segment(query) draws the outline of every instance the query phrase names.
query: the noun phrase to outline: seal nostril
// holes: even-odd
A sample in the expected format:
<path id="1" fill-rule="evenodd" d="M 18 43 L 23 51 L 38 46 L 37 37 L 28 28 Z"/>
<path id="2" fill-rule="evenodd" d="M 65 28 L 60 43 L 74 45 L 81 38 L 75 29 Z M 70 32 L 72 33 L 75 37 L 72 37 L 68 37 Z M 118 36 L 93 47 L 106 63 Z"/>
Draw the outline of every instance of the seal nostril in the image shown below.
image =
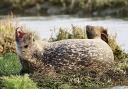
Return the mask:
<path id="1" fill-rule="evenodd" d="M 24 48 L 28 48 L 28 45 L 25 45 Z"/>

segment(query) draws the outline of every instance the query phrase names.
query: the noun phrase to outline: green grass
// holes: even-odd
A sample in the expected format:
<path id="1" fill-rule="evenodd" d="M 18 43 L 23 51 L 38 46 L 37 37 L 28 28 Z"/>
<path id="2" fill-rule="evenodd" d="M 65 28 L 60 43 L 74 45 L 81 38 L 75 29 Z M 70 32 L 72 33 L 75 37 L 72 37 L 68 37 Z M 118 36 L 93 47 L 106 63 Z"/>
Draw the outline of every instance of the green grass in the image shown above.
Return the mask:
<path id="1" fill-rule="evenodd" d="M 38 89 L 36 85 L 36 83 L 35 83 L 30 79 L 28 75 L 23 75 L 25 76 L 11 76 L 7 77 L 6 75 L 6 77 L 2 77 L 2 79 L 3 81 L 2 80 L 4 88 L 7 89 Z"/>
<path id="2" fill-rule="evenodd" d="M 9 75 L 14 74 L 12 75 L 16 74 L 19 74 L 21 67 L 20 62 L 18 56 L 14 53 L 7 53 L 2 56 L 4 57 L 0 57 L 0 76 L 7 75 Z"/>

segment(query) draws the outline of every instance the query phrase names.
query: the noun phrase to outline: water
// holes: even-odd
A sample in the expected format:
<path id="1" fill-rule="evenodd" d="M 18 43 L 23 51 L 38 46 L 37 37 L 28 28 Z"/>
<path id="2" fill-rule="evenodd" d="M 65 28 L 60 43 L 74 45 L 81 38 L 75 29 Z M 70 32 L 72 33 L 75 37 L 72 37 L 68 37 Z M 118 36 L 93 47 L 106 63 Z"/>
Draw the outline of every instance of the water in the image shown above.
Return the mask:
<path id="1" fill-rule="evenodd" d="M 109 19 L 94 18 L 96 19 L 86 18 L 76 18 L 68 16 L 53 16 L 49 17 L 20 17 L 15 19 L 17 20 L 19 24 L 24 25 L 32 30 L 36 31 L 42 38 L 48 39 L 51 35 L 52 34 L 51 30 L 56 29 L 60 28 L 58 27 L 67 28 L 71 28 L 71 24 L 76 25 L 74 26 L 79 26 L 85 29 L 86 25 L 103 26 L 108 29 L 109 34 L 113 34 L 113 35 L 117 34 L 117 40 L 119 44 L 120 44 L 123 49 L 128 52 L 128 35 L 127 37 L 128 33 L 128 21 L 126 21 L 121 19 L 107 18 Z"/>

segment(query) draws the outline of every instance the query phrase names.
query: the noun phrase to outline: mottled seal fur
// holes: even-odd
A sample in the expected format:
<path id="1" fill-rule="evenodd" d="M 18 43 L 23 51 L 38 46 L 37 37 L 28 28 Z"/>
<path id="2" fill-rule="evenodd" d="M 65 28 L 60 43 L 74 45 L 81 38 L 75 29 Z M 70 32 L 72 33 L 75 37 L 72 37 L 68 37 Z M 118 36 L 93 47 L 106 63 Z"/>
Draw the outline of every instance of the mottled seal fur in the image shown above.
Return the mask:
<path id="1" fill-rule="evenodd" d="M 50 67 L 54 69 L 55 71 L 66 70 L 70 69 L 71 70 L 90 66 L 93 62 L 94 61 L 98 61 L 102 63 L 109 64 L 113 63 L 114 62 L 114 58 L 113 53 L 111 49 L 107 43 L 101 39 L 102 29 L 104 30 L 103 28 L 99 30 L 99 29 L 96 30 L 94 26 L 93 29 L 91 29 L 95 31 L 90 31 L 90 33 L 93 32 L 93 34 L 97 33 L 97 31 L 99 35 L 95 35 L 91 36 L 94 38 L 86 39 L 70 39 L 53 42 L 51 42 L 41 41 L 40 39 L 36 39 L 32 33 L 30 32 L 23 32 L 21 28 L 17 28 L 16 31 L 16 37 L 17 49 L 17 53 L 19 56 L 23 67 L 21 71 L 21 73 L 27 72 L 30 73 L 36 71 L 43 71 L 47 68 Z M 88 26 L 87 29 L 88 31 Z"/>

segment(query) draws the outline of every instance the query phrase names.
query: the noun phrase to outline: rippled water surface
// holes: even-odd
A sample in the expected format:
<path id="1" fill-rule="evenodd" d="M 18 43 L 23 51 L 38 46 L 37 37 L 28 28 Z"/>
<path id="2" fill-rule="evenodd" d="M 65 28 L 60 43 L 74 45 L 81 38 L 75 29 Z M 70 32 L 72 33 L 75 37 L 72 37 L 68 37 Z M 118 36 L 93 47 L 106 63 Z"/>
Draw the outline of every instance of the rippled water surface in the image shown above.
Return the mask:
<path id="1" fill-rule="evenodd" d="M 52 16 L 50 17 L 22 17 L 16 18 L 16 21 L 21 24 L 24 25 L 32 30 L 36 31 L 42 38 L 46 38 L 47 39 L 51 36 L 52 32 L 51 30 L 56 29 L 58 29 L 60 27 L 67 28 L 71 28 L 71 24 L 82 27 L 83 28 L 85 28 L 86 25 L 94 25 L 103 26 L 108 29 L 109 34 L 115 34 L 113 35 L 117 34 L 117 40 L 122 47 L 128 52 L 128 21 L 120 19 L 108 18 L 104 19 L 98 18 L 93 19 L 91 18 L 76 18 L 68 16 Z"/>

